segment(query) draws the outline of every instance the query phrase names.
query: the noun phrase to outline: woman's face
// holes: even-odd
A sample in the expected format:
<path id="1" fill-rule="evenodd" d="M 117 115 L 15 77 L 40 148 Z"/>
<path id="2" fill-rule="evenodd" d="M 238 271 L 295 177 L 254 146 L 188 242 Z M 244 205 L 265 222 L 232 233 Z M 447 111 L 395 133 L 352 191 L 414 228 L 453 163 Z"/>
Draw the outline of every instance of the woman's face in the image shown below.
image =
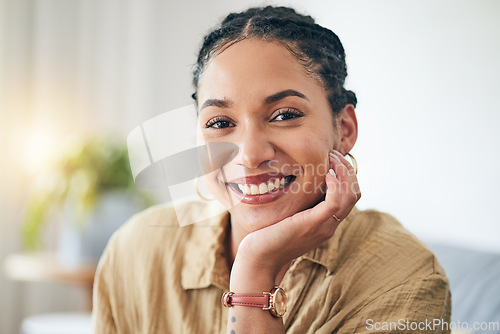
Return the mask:
<path id="1" fill-rule="evenodd" d="M 205 176 L 204 180 L 213 195 L 229 209 L 232 220 L 249 232 L 268 226 L 316 204 L 323 196 L 325 189 L 324 177 L 328 170 L 328 152 L 340 144 L 326 92 L 319 81 L 313 78 L 290 52 L 278 42 L 269 42 L 256 39 L 248 39 L 231 46 L 211 60 L 200 78 L 198 90 L 199 116 L 199 132 L 206 142 L 228 142 L 236 144 L 239 148 L 237 156 L 226 164 L 223 169 Z"/>

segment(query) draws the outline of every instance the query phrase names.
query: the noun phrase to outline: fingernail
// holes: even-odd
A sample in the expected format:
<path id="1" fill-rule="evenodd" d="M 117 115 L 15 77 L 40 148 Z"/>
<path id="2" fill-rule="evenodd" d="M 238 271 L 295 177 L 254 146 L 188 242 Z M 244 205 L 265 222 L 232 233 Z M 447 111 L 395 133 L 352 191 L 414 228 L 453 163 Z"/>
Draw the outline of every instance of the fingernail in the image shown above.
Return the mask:
<path id="1" fill-rule="evenodd" d="M 335 160 L 340 162 L 340 160 L 337 156 L 330 152 L 329 155 L 331 158 L 335 159 Z"/>
<path id="2" fill-rule="evenodd" d="M 336 175 L 333 169 L 331 169 L 330 167 L 329 172 L 332 176 L 336 177 Z"/>
<path id="3" fill-rule="evenodd" d="M 334 150 L 332 151 L 337 155 L 341 157 L 345 157 L 338 151 Z"/>

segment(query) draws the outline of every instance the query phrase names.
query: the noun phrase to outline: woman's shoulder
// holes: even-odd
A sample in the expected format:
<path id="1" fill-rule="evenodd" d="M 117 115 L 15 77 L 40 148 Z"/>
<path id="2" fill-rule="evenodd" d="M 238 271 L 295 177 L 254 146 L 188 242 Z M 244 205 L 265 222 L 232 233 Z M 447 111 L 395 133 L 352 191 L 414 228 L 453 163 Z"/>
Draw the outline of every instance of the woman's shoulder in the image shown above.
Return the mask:
<path id="1" fill-rule="evenodd" d="M 427 246 L 403 226 L 396 218 L 389 214 L 375 210 L 365 210 L 361 211 L 356 209 L 343 227 L 338 246 L 338 264 L 351 266 L 356 263 L 356 267 L 361 272 L 365 273 L 370 272 L 371 278 L 380 277 L 384 284 L 390 281 L 394 284 L 403 283 L 408 280 L 417 279 L 431 275 L 438 275 L 445 278 L 445 274 L 434 254 Z"/>
<path id="2" fill-rule="evenodd" d="M 303 269 L 314 274 L 308 292 L 315 319 L 323 316 L 324 324 L 319 332 L 342 332 L 351 333 L 366 332 L 371 319 L 378 321 L 397 321 L 401 319 L 418 320 L 440 318 L 449 319 L 450 302 L 447 277 L 431 250 L 406 229 L 392 215 L 374 210 L 359 210 L 355 207 L 341 223 L 332 238 L 305 256 L 305 261 L 297 261 L 294 268 L 298 272 L 288 276 L 286 287 L 291 293 L 292 297 L 301 295 L 300 286 L 294 280 L 300 279 Z"/>
<path id="3" fill-rule="evenodd" d="M 140 212 L 134 215 L 119 228 L 113 235 L 108 243 L 107 250 L 116 249 L 121 253 L 134 252 L 140 251 L 141 253 L 152 252 L 160 248 L 165 252 L 175 243 L 181 244 L 190 238 L 194 228 L 199 227 L 209 227 L 218 226 L 224 218 L 224 212 L 217 211 L 212 204 L 194 199 L 190 199 L 176 204 L 168 203 L 156 205 Z"/>
<path id="4" fill-rule="evenodd" d="M 374 210 L 356 210 L 345 223 L 339 235 L 337 256 L 336 279 L 341 282 L 343 299 L 351 302 L 343 306 L 345 320 L 343 329 L 347 332 L 357 332 L 368 329 L 369 321 L 398 321 L 402 319 L 410 321 L 422 321 L 426 319 L 450 319 L 450 297 L 448 280 L 444 271 L 434 254 L 428 247 L 410 232 L 392 215 Z"/>

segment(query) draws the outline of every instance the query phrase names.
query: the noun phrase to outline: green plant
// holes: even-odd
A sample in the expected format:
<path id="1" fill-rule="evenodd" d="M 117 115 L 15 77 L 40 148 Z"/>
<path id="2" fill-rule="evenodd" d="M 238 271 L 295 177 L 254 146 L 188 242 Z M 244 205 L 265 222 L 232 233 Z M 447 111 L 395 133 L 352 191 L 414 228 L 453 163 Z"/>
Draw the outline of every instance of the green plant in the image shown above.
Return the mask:
<path id="1" fill-rule="evenodd" d="M 40 175 L 43 185 L 37 189 L 29 203 L 22 225 L 22 231 L 24 244 L 27 249 L 32 250 L 39 248 L 41 241 L 40 235 L 44 225 L 53 211 L 61 211 L 66 207 L 70 207 L 74 221 L 83 228 L 84 223 L 94 208 L 96 203 L 99 199 L 100 194 L 107 191 L 119 191 L 135 193 L 143 200 L 144 207 L 152 204 L 152 199 L 135 186 L 129 164 L 127 148 L 123 143 L 107 138 L 92 138 L 75 143 L 45 172 Z"/>

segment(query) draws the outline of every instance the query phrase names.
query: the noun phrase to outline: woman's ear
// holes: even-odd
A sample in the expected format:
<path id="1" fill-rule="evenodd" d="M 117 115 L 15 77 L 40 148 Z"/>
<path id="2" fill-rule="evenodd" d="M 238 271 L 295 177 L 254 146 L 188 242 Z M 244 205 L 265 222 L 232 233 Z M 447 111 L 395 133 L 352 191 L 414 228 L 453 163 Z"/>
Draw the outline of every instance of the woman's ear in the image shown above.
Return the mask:
<path id="1" fill-rule="evenodd" d="M 345 106 L 337 117 L 337 125 L 339 133 L 340 141 L 340 145 L 339 150 L 342 155 L 346 155 L 349 151 L 350 152 L 356 142 L 358 133 L 358 128 L 354 105 L 350 104 L 346 104 Z"/>

